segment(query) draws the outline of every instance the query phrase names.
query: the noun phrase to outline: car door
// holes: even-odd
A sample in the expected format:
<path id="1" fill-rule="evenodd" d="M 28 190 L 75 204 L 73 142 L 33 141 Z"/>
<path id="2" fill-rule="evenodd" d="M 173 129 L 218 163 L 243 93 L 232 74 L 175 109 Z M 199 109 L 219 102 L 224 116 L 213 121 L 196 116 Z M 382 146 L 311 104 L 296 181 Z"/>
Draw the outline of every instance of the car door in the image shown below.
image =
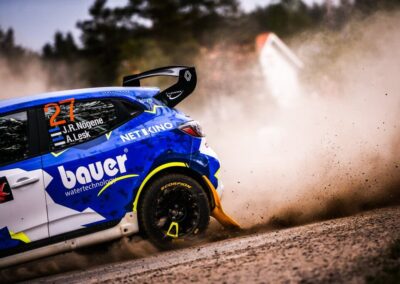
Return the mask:
<path id="1" fill-rule="evenodd" d="M 108 148 L 114 148 L 109 142 L 112 129 L 119 123 L 116 108 L 111 100 L 104 100 L 93 99 L 81 101 L 66 100 L 49 104 L 42 106 L 42 110 L 45 132 L 43 136 L 47 137 L 50 152 L 43 156 L 43 167 L 54 179 L 47 189 L 47 202 L 50 236 L 54 236 L 67 233 L 86 228 L 90 224 L 104 223 L 108 220 L 99 207 L 106 208 L 111 206 L 99 205 L 98 196 L 98 190 L 105 186 L 114 176 L 115 172 L 125 172 L 122 159 L 115 155 L 106 153 Z M 113 202 L 113 207 L 118 205 Z"/>
<path id="2" fill-rule="evenodd" d="M 45 189 L 46 185 L 51 181 L 51 177 L 42 170 L 41 157 L 38 153 L 38 143 L 32 134 L 35 132 L 35 116 L 34 111 L 22 111 L 5 115 L 0 115 L 0 249 L 8 249 L 23 244 L 43 239 L 48 237 L 48 221 L 46 208 Z"/>

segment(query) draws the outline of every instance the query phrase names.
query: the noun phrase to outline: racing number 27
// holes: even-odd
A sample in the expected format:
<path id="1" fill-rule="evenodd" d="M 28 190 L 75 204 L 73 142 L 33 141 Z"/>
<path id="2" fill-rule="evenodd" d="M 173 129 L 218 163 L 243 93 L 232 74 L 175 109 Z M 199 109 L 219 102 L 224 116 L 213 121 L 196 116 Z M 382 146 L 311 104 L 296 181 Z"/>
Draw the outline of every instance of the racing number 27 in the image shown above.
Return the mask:
<path id="1" fill-rule="evenodd" d="M 66 124 L 66 120 L 62 120 L 56 121 L 57 118 L 61 111 L 60 105 L 65 104 L 70 104 L 69 113 L 69 117 L 71 122 L 75 121 L 74 112 L 74 104 L 75 100 L 76 99 L 72 98 L 71 99 L 63 100 L 57 103 L 50 103 L 44 106 L 44 111 L 46 114 L 51 107 L 55 108 L 55 110 L 54 114 L 50 117 L 50 121 L 49 122 L 51 127 L 57 127 L 55 126 Z"/>

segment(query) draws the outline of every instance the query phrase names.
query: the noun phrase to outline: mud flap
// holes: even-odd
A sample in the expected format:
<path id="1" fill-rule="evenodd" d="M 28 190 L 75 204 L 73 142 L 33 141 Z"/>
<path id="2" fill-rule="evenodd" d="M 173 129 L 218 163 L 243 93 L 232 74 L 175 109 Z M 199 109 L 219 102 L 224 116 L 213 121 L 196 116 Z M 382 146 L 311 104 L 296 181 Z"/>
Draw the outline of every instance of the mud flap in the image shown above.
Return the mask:
<path id="1" fill-rule="evenodd" d="M 210 181 L 206 176 L 203 176 L 203 178 L 207 184 L 209 188 L 213 198 L 215 207 L 214 208 L 211 214 L 211 216 L 215 218 L 220 224 L 226 228 L 233 229 L 239 229 L 241 228 L 239 224 L 228 215 L 224 212 L 219 196 L 216 189 Z"/>

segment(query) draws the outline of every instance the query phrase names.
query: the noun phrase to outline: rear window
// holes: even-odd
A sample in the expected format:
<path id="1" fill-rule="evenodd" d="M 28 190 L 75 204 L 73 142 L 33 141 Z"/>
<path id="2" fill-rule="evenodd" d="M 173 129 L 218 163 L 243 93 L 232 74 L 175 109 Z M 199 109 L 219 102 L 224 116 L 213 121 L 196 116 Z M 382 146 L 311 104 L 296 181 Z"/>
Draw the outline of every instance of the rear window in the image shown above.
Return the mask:
<path id="1" fill-rule="evenodd" d="M 44 106 L 45 115 L 50 141 L 51 150 L 57 150 L 90 140 L 108 132 L 115 126 L 118 124 L 116 109 L 113 103 L 107 100 L 97 100 L 76 102 L 72 99 L 61 101 L 57 103 L 51 103 Z"/>
<path id="2" fill-rule="evenodd" d="M 0 117 L 0 164 L 5 164 L 15 162 L 27 158 L 29 154 L 28 139 L 27 135 L 28 131 L 28 125 L 27 112 L 20 112 L 18 113 L 12 114 Z"/>

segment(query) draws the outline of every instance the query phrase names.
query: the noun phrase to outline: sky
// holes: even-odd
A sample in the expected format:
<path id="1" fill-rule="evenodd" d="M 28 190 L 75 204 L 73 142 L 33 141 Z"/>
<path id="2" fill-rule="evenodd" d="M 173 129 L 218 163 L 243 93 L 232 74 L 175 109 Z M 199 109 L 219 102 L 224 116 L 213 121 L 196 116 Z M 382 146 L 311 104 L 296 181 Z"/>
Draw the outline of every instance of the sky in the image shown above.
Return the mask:
<path id="1" fill-rule="evenodd" d="M 22 46 L 36 51 L 40 51 L 44 44 L 51 41 L 56 31 L 66 32 L 71 31 L 78 43 L 80 34 L 76 26 L 76 21 L 89 18 L 88 9 L 95 0 L 0 0 L 0 26 L 3 30 L 12 27 L 14 31 L 16 43 Z M 265 6 L 277 0 L 238 0 L 245 11 L 250 11 L 254 9 L 258 6 Z M 109 6 L 117 6 L 125 4 L 126 0 L 108 0 Z M 325 0 L 306 0 L 306 4 L 320 3 Z"/>

